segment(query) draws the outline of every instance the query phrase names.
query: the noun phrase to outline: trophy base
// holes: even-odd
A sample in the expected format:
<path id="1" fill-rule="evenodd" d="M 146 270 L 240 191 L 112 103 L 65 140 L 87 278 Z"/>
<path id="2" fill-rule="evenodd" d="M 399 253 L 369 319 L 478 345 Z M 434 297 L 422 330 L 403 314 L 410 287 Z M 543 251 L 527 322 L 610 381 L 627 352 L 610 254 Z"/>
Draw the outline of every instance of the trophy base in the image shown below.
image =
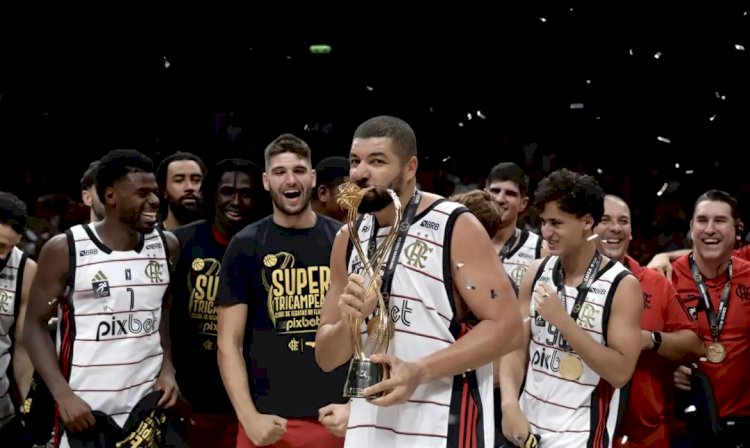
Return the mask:
<path id="1" fill-rule="evenodd" d="M 385 365 L 372 363 L 368 358 L 362 359 L 355 358 L 351 360 L 347 375 L 343 396 L 346 398 L 376 398 L 384 394 L 381 393 L 365 396 L 363 390 L 378 383 L 385 379 Z"/>

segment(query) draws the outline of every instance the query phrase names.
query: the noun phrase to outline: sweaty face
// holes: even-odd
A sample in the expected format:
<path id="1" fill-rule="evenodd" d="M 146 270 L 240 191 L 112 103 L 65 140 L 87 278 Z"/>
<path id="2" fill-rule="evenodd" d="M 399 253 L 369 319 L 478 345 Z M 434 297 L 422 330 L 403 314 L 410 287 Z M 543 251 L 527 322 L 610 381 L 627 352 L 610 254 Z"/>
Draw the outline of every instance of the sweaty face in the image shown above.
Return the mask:
<path id="1" fill-rule="evenodd" d="M 407 165 L 403 163 L 395 152 L 390 138 L 369 138 L 367 139 L 354 139 L 350 152 L 350 179 L 360 187 L 379 186 L 395 191 L 399 196 L 406 187 Z M 362 207 L 376 209 L 382 205 L 389 205 L 393 200 L 381 189 L 368 193 L 362 201 Z"/>
<path id="2" fill-rule="evenodd" d="M 107 203 L 111 204 L 118 219 L 139 232 L 146 233 L 152 231 L 157 221 L 157 215 L 159 206 L 158 187 L 154 173 L 134 172 L 115 182 L 114 186 L 107 189 Z"/>
<path id="3" fill-rule="evenodd" d="M 302 213 L 308 208 L 315 183 L 315 173 L 306 159 L 293 153 L 288 152 L 275 155 L 269 159 L 267 169 L 263 176 L 264 188 L 270 192 L 273 203 L 276 209 L 288 215 L 297 215 Z"/>
<path id="4" fill-rule="evenodd" d="M 544 205 L 543 211 L 540 216 L 542 224 L 541 228 L 542 232 L 542 236 L 547 242 L 551 254 L 560 256 L 569 254 L 579 250 L 582 245 L 586 242 L 587 235 L 586 231 L 591 228 L 593 221 L 589 215 L 579 218 L 572 214 L 564 211 L 559 208 L 556 202 L 550 202 Z"/>
<path id="5" fill-rule="evenodd" d="M 604 203 L 604 214 L 599 224 L 595 227 L 595 231 L 599 236 L 597 242 L 597 246 L 604 255 L 615 260 L 623 260 L 627 252 L 632 236 L 632 231 L 630 213 L 628 206 L 623 202 L 614 198 L 606 197 Z"/>
<path id="6" fill-rule="evenodd" d="M 252 182 L 250 177 L 247 173 L 241 172 L 226 172 L 222 176 L 219 182 L 216 193 L 216 220 L 223 224 L 223 228 L 232 228 L 243 225 L 248 222 L 253 209 L 252 194 Z"/>
<path id="7" fill-rule="evenodd" d="M 691 235 L 694 245 L 694 249 L 703 258 L 709 260 L 715 260 L 730 256 L 735 243 L 736 232 L 735 221 L 732 216 L 731 206 L 725 202 L 705 200 L 696 205 L 691 223 Z"/>
<path id="8" fill-rule="evenodd" d="M 517 219 L 519 214 L 523 212 L 526 208 L 528 203 L 528 197 L 522 197 L 518 185 L 511 181 L 508 180 L 504 181 L 494 181 L 485 189 L 491 196 L 493 200 L 498 206 L 501 212 L 501 225 L 512 225 Z"/>
<path id="9" fill-rule="evenodd" d="M 169 203 L 170 208 L 175 215 L 179 216 L 183 214 L 187 215 L 199 210 L 202 197 L 200 189 L 203 179 L 203 175 L 200 167 L 198 163 L 192 160 L 179 160 L 172 162 L 168 165 L 165 196 Z"/>
<path id="10" fill-rule="evenodd" d="M 3 223 L 4 224 L 0 224 L 0 259 L 5 260 L 9 255 L 13 248 L 20 243 L 21 239 L 21 235 L 16 232 L 11 226 Z"/>

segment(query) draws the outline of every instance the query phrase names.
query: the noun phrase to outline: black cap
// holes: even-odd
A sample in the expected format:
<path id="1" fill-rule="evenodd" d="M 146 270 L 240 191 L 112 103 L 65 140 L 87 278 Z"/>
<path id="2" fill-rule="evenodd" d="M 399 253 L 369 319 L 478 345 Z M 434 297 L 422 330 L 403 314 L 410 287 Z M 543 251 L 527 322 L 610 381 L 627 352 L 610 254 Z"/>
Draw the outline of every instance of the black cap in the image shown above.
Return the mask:
<path id="1" fill-rule="evenodd" d="M 349 160 L 343 157 L 328 157 L 321 160 L 315 167 L 316 175 L 316 181 L 317 185 L 324 185 L 328 186 L 335 185 L 342 182 L 344 178 L 349 176 L 350 164 Z"/>

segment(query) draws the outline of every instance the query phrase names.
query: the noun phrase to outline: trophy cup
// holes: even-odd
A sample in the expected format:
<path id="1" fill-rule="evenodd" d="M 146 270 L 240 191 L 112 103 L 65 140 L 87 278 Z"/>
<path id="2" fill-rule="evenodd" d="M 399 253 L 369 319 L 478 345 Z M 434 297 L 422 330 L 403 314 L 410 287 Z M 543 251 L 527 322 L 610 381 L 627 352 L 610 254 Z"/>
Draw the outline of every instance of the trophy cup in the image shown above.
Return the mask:
<path id="1" fill-rule="evenodd" d="M 361 318 L 350 317 L 348 324 L 353 348 L 353 356 L 350 364 L 344 389 L 344 398 L 364 398 L 363 390 L 380 382 L 387 377 L 386 366 L 372 363 L 369 358 L 372 353 L 386 353 L 390 340 L 395 334 L 394 324 L 390 318 L 385 298 L 374 279 L 381 273 L 395 242 L 402 219 L 401 204 L 397 194 L 388 188 L 387 193 L 393 201 L 395 212 L 395 218 L 389 233 L 378 247 L 369 253 L 363 248 L 356 226 L 357 218 L 362 200 L 370 192 L 383 193 L 384 188 L 375 186 L 361 188 L 353 183 L 346 183 L 340 186 L 339 205 L 347 211 L 349 236 L 363 267 L 364 287 L 366 297 L 373 293 L 377 295 L 377 314 L 371 316 L 367 325 L 367 343 L 363 343 Z M 373 241 L 369 241 L 370 246 L 377 244 L 373 233 Z"/>

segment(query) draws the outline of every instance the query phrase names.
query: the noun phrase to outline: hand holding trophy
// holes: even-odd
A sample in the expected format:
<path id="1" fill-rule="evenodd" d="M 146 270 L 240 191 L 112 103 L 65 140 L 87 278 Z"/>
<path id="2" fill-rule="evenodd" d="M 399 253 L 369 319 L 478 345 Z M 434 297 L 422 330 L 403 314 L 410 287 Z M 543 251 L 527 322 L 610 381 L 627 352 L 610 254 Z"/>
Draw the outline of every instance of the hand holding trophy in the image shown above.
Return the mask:
<path id="1" fill-rule="evenodd" d="M 375 312 L 369 319 L 367 325 L 367 344 L 363 344 L 362 331 L 362 319 L 349 314 L 349 326 L 353 352 L 344 389 L 344 398 L 364 398 L 363 390 L 380 382 L 388 376 L 384 365 L 371 363 L 369 356 L 375 353 L 386 353 L 390 340 L 394 335 L 395 330 L 394 325 L 388 315 L 388 307 L 380 287 L 379 277 L 387 262 L 395 264 L 398 260 L 390 256 L 402 222 L 401 204 L 398 196 L 394 191 L 375 186 L 360 188 L 354 183 L 345 183 L 340 188 L 339 205 L 348 212 L 348 230 L 353 247 L 362 263 L 362 282 L 351 289 L 350 293 L 354 293 L 366 304 L 372 300 L 373 294 L 377 301 Z M 395 211 L 395 219 L 388 234 L 379 246 L 374 233 L 368 242 L 368 250 L 365 250 L 356 227 L 357 218 L 363 198 L 370 192 L 392 198 Z M 351 275 L 352 282 L 359 283 L 357 276 Z"/>

